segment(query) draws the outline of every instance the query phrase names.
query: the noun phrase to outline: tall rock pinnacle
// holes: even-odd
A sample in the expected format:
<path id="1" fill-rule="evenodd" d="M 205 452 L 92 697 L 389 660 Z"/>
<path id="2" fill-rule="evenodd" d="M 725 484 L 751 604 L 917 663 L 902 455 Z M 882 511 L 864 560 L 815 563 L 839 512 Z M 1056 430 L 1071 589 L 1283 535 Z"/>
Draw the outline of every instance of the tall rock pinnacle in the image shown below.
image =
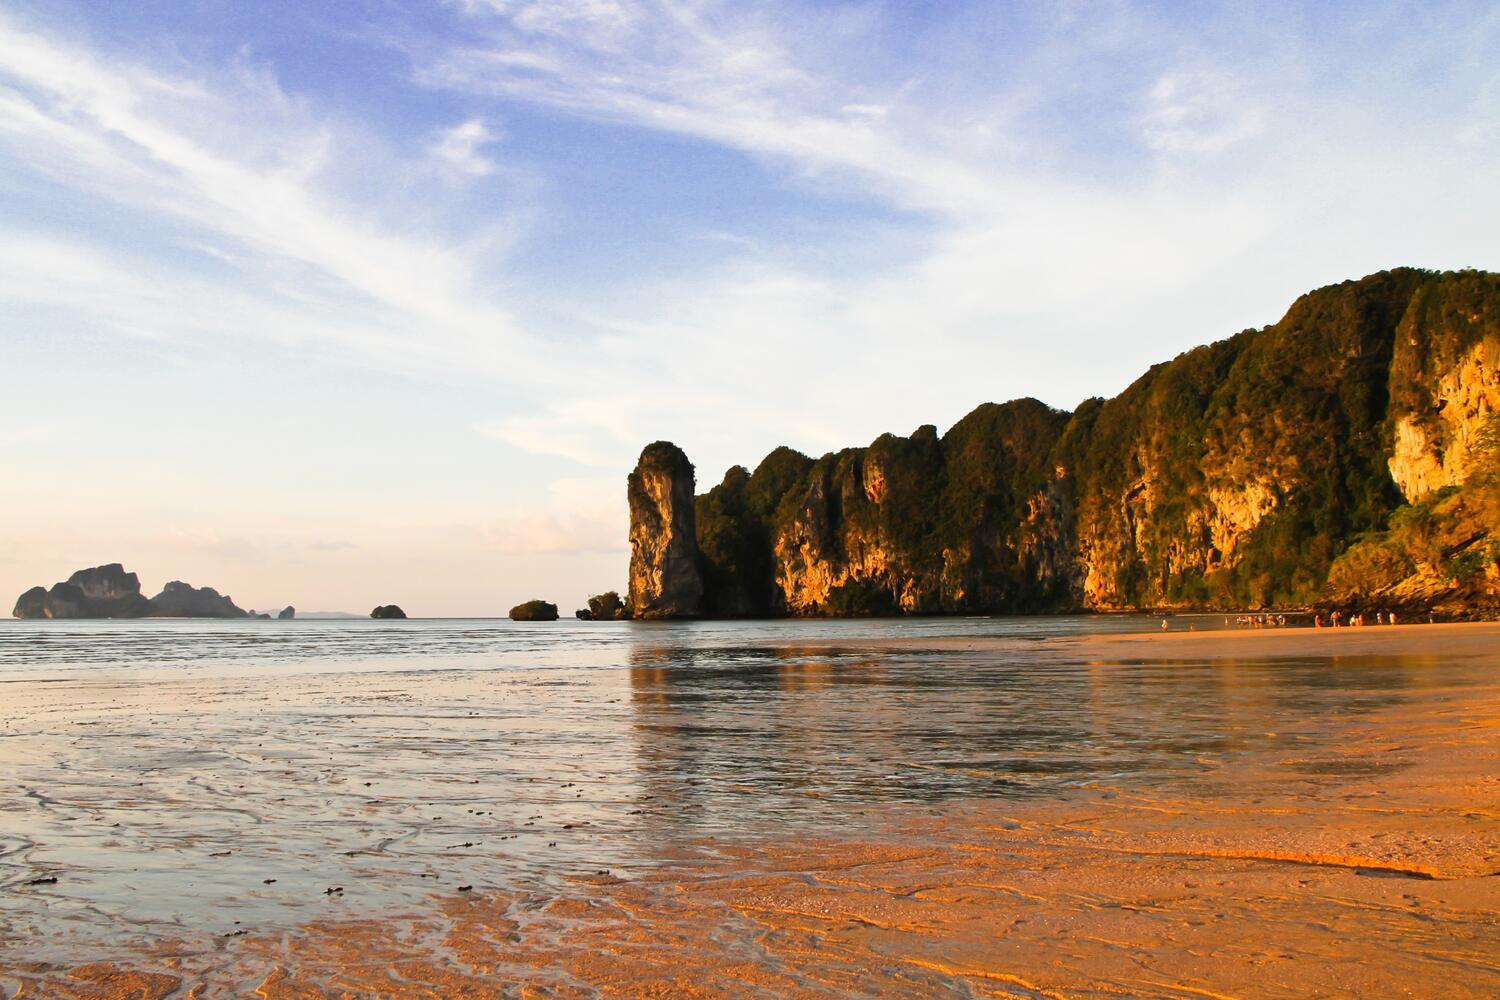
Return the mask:
<path id="1" fill-rule="evenodd" d="M 704 587 L 699 564 L 694 515 L 695 482 L 693 466 L 682 451 L 670 442 L 660 441 L 646 447 L 628 481 L 631 554 L 629 577 L 629 604 L 636 619 L 692 618 L 700 613 Z"/>

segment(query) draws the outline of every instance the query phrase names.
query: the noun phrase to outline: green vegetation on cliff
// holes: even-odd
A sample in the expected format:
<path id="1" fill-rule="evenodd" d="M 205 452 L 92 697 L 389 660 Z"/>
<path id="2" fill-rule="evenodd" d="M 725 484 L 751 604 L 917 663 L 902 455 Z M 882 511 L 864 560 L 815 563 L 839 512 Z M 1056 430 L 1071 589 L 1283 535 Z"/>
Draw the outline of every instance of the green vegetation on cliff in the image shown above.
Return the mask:
<path id="1" fill-rule="evenodd" d="M 1493 566 L 1494 489 L 1481 472 L 1461 491 L 1432 492 L 1462 481 L 1480 465 L 1474 427 L 1500 405 L 1500 276 L 1477 272 L 1437 273 L 1402 268 L 1317 290 L 1298 299 L 1279 323 L 1194 350 L 1155 366 L 1113 400 L 1087 399 L 1072 415 L 1029 399 L 982 405 L 940 436 L 931 426 L 817 458 L 779 447 L 752 473 L 738 466 L 694 505 L 705 614 L 716 616 L 989 612 L 1177 606 L 1231 607 L 1306 604 L 1353 589 L 1356 578 L 1381 579 L 1434 566 L 1482 581 Z"/>
<path id="2" fill-rule="evenodd" d="M 1460 615 L 1491 603 L 1500 583 L 1500 416 L 1490 416 L 1474 444 L 1475 464 L 1462 485 L 1444 487 L 1394 511 L 1383 530 L 1365 533 L 1336 559 L 1328 574 L 1328 595 L 1337 602 L 1374 607 L 1435 608 L 1445 614 Z"/>

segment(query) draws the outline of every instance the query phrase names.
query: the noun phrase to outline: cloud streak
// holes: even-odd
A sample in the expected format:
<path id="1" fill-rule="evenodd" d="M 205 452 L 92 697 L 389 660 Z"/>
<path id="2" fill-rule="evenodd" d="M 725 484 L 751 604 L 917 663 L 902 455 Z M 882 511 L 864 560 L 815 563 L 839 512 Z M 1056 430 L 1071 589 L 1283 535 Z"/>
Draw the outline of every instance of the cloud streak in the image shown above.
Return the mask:
<path id="1" fill-rule="evenodd" d="M 216 281 L 203 278 L 204 268 L 190 260 L 176 266 L 174 302 L 212 303 L 219 294 L 257 299 L 256 315 L 276 314 L 278 324 L 241 323 L 242 327 L 346 342 L 348 327 L 360 327 L 363 341 L 390 355 L 414 360 L 446 352 L 450 364 L 479 364 L 528 339 L 509 312 L 482 292 L 472 248 L 453 241 L 450 234 L 388 229 L 368 206 L 351 207 L 323 189 L 347 151 L 380 159 L 364 137 L 315 120 L 267 74 L 240 67 L 217 84 L 165 75 L 56 41 L 0 15 L 0 147 L 33 172 L 98 199 L 167 220 L 233 270 Z M 109 249 L 98 246 L 74 253 L 79 264 L 53 270 L 74 284 L 98 290 L 88 297 L 105 319 L 123 309 L 137 314 L 123 329 L 141 333 L 182 327 L 181 320 L 159 302 L 161 281 L 138 274 L 138 247 L 111 260 Z M 491 138 L 480 122 L 469 122 L 439 139 L 438 154 L 470 176 L 491 172 L 478 149 Z M 59 240 L 10 240 L 10 253 L 60 247 Z M 34 297 L 13 281 L 8 291 L 12 297 Z"/>

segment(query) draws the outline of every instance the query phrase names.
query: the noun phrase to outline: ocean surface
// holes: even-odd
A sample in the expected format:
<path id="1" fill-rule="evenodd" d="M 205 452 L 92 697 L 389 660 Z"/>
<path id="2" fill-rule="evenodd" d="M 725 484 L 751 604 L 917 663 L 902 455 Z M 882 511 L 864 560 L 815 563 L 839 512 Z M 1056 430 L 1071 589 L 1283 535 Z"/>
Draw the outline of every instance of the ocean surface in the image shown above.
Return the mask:
<path id="1" fill-rule="evenodd" d="M 1143 616 L 648 624 L 464 620 L 0 622 L 0 955 L 74 958 L 186 936 L 231 935 L 325 918 L 399 912 L 443 891 L 543 885 L 570 872 L 628 870 L 752 837 L 861 832 L 893 809 L 936 809 L 968 801 L 1067 795 L 1072 790 L 1183 783 L 1210 788 L 1236 756 L 1320 742 L 1330 720 L 1389 706 L 1426 685 L 1463 683 L 1461 664 L 1363 658 L 1357 666 L 1326 657 L 1256 661 L 1100 660 L 1081 636 L 1156 630 L 1160 621 Z M 1223 628 L 1223 616 L 1178 616 L 1174 630 Z"/>

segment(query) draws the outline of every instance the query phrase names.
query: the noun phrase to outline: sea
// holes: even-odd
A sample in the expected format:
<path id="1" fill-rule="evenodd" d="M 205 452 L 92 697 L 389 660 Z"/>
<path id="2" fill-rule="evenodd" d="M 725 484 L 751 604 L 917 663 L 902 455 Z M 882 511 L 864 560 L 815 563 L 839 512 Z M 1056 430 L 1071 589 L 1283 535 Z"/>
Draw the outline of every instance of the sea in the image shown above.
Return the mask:
<path id="1" fill-rule="evenodd" d="M 0 954 L 58 961 L 168 941 L 416 909 L 436 890 L 535 887 L 583 870 L 628 872 L 760 837 L 871 835 L 895 810 L 938 811 L 968 802 L 1033 799 L 1169 783 L 1211 785 L 1238 756 L 1318 743 L 1330 720 L 1388 707 L 1425 685 L 1453 682 L 1443 665 L 1362 660 L 1357 667 L 1326 657 L 1200 661 L 1171 655 L 1102 659 L 1088 637 L 1159 630 L 1160 620 L 1142 614 L 1016 618 L 640 623 L 513 623 L 505 620 L 15 621 L 0 622 Z M 1233 627 L 1222 615 L 1173 617 L 1175 631 Z"/>

